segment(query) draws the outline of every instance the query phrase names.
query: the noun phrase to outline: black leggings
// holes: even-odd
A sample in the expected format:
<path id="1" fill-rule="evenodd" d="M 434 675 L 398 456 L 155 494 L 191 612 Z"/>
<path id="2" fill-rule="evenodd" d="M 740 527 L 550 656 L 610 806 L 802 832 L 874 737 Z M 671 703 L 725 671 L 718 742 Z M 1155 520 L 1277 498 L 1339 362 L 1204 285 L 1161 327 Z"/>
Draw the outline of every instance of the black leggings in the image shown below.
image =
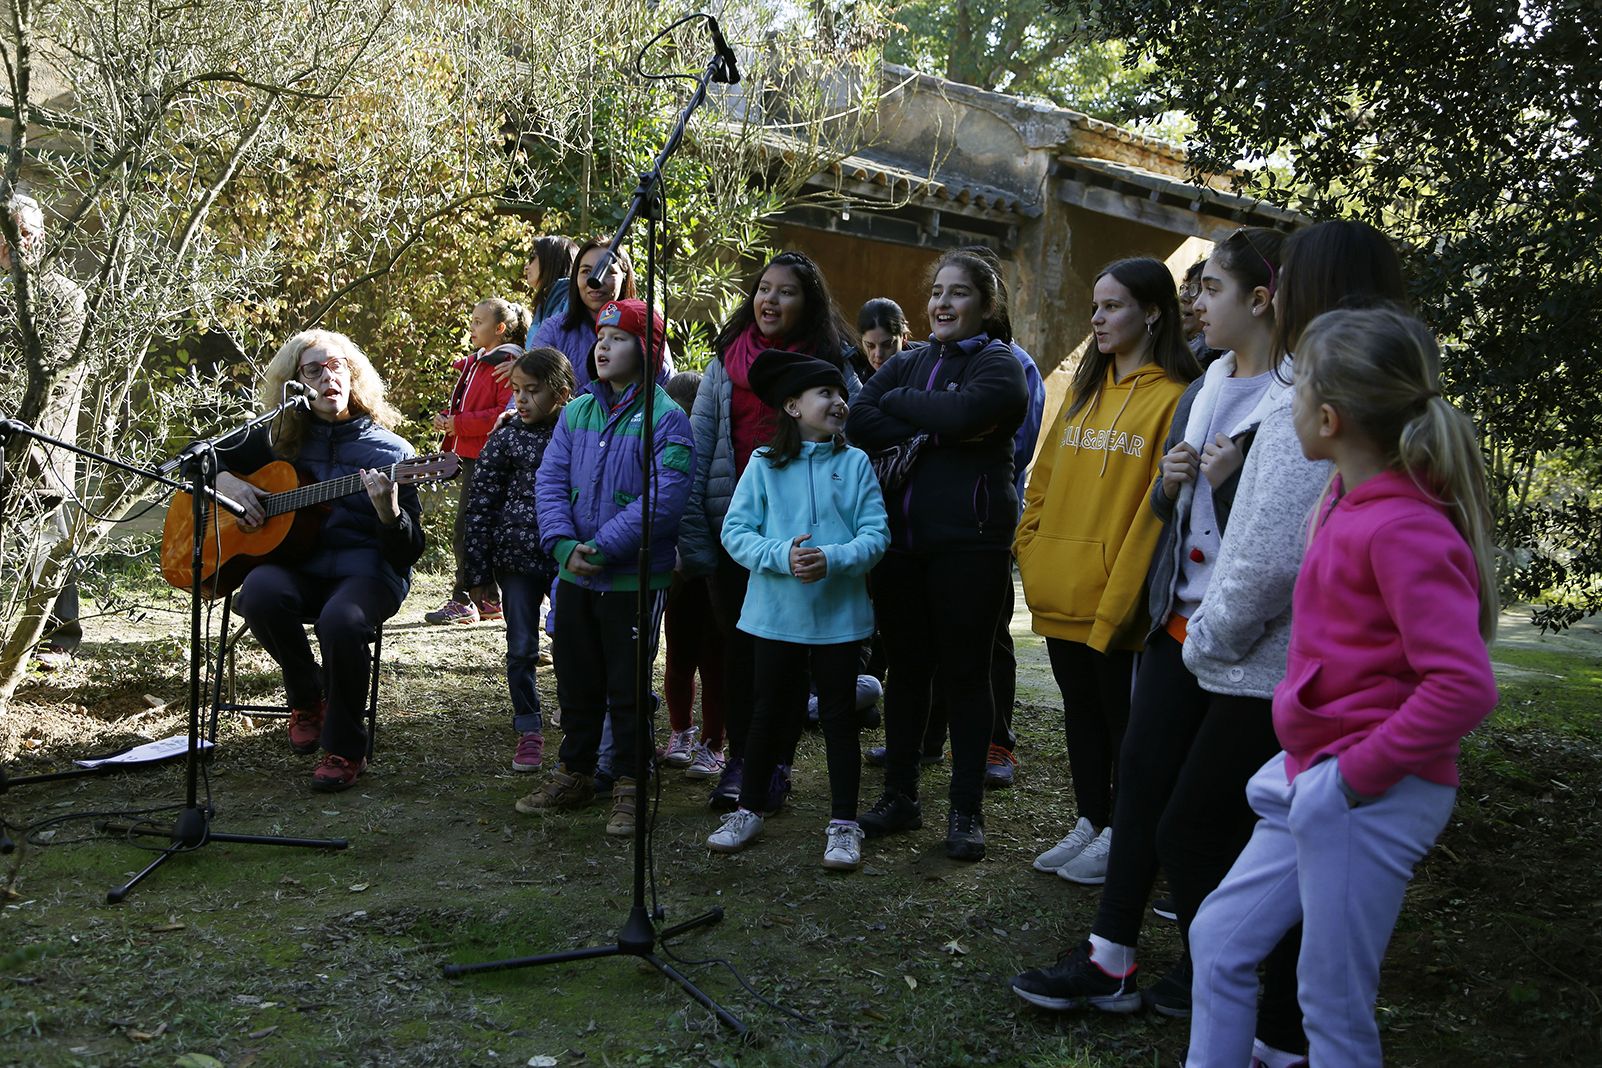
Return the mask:
<path id="1" fill-rule="evenodd" d="M 885 702 L 886 786 L 916 798 L 923 738 L 930 715 L 932 688 L 937 685 L 950 711 L 952 765 L 949 797 L 952 810 L 977 815 L 982 809 L 984 771 L 994 724 L 994 703 L 990 676 L 995 630 L 1010 587 L 1010 555 L 1005 549 L 927 554 L 915 554 L 892 550 L 874 571 L 873 590 L 888 664 L 888 681 Z"/>
<path id="2" fill-rule="evenodd" d="M 1118 756 L 1130 715 L 1133 653 L 1117 651 L 1103 654 L 1080 642 L 1047 637 L 1046 644 L 1051 666 L 1063 700 L 1064 731 L 1078 814 L 1100 829 L 1113 821 L 1113 798 L 1120 785 L 1116 775 Z"/>
<path id="3" fill-rule="evenodd" d="M 749 579 L 749 571 L 735 561 L 720 546 L 717 567 L 711 578 L 712 609 L 723 643 L 725 722 L 728 744 L 727 755 L 730 760 L 744 757 L 755 704 L 754 638 L 738 628 Z"/>
<path id="4" fill-rule="evenodd" d="M 1253 773 L 1282 749 L 1273 729 L 1270 699 L 1212 694 L 1207 710 L 1196 732 L 1156 831 L 1157 858 L 1169 882 L 1182 937 L 1188 946 L 1189 929 L 1204 899 L 1219 885 L 1248 842 L 1258 818 L 1246 801 L 1245 788 Z M 1296 973 L 1302 932 L 1299 924 L 1289 930 L 1264 961 L 1258 1036 L 1275 1048 L 1299 1052 L 1307 1048 L 1301 1021 Z"/>
<path id="5" fill-rule="evenodd" d="M 1016 697 L 1017 663 L 1011 628 L 1015 605 L 1013 586 L 1009 580 L 1003 610 L 998 619 L 994 644 L 992 650 L 991 687 L 995 709 L 991 744 L 1010 751 L 1016 748 L 1016 738 L 1011 726 Z M 944 750 L 949 714 L 946 699 L 937 692 L 934 697 L 930 719 L 924 735 L 923 752 L 930 756 L 940 756 Z"/>
<path id="6" fill-rule="evenodd" d="M 636 708 L 636 640 L 639 600 L 638 591 L 594 591 L 564 580 L 558 583 L 556 601 L 562 635 L 552 646 L 563 732 L 559 758 L 567 771 L 588 776 L 595 772 L 604 728 L 610 718 L 614 744 L 612 770 L 617 777 L 637 778 L 637 713 L 653 717 L 656 697 L 648 695 L 646 709 Z M 654 663 L 666 589 L 651 592 L 649 631 L 645 636 L 648 659 Z M 651 754 L 645 753 L 648 768 Z"/>
<path id="7" fill-rule="evenodd" d="M 754 811 L 762 811 L 775 765 L 784 763 L 795 747 L 805 722 L 810 679 L 817 687 L 820 725 L 824 736 L 831 797 L 831 818 L 852 821 L 856 820 L 861 771 L 858 722 L 855 706 L 855 684 L 861 651 L 861 642 L 814 646 L 759 638 L 754 638 L 754 671 L 762 680 L 747 739 L 740 805 Z"/>

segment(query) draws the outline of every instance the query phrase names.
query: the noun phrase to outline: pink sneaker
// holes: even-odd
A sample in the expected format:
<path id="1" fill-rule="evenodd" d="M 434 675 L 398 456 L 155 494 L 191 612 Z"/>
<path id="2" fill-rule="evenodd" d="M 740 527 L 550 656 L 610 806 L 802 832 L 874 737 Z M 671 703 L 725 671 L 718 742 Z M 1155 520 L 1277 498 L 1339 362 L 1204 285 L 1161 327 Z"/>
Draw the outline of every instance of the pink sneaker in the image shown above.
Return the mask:
<path id="1" fill-rule="evenodd" d="M 440 609 L 425 613 L 424 618 L 425 622 L 435 625 L 462 624 L 472 624 L 478 622 L 480 617 L 477 607 L 470 602 L 462 602 L 451 598 Z"/>
<path id="2" fill-rule="evenodd" d="M 687 767 L 692 763 L 695 732 L 693 726 L 683 731 L 672 730 L 666 746 L 659 756 L 667 766 L 680 768 Z"/>
<path id="3" fill-rule="evenodd" d="M 503 609 L 500 601 L 489 599 L 478 600 L 476 605 L 479 621 L 497 621 L 503 619 Z"/>
<path id="4" fill-rule="evenodd" d="M 513 771 L 523 773 L 536 771 L 541 767 L 544 743 L 542 732 L 537 731 L 521 733 L 511 765 Z"/>

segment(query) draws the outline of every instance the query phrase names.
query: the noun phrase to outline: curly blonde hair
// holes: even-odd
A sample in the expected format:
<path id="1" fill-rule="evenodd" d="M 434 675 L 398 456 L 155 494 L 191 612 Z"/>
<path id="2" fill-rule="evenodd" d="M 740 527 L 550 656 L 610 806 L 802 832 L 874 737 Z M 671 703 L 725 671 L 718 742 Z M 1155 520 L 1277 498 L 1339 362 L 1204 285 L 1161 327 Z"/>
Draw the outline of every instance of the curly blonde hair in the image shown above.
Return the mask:
<path id="1" fill-rule="evenodd" d="M 270 360 L 265 371 L 259 396 L 263 407 L 274 407 L 282 403 L 285 383 L 297 379 L 302 356 L 310 348 L 321 347 L 328 355 L 346 359 L 350 372 L 350 407 L 353 412 L 369 416 L 378 425 L 392 430 L 402 422 L 404 416 L 386 401 L 386 385 L 366 355 L 348 336 L 335 332 L 315 329 L 300 332 L 288 339 Z M 275 420 L 272 439 L 274 452 L 285 459 L 297 458 L 309 422 L 314 416 L 306 408 L 294 408 Z"/>

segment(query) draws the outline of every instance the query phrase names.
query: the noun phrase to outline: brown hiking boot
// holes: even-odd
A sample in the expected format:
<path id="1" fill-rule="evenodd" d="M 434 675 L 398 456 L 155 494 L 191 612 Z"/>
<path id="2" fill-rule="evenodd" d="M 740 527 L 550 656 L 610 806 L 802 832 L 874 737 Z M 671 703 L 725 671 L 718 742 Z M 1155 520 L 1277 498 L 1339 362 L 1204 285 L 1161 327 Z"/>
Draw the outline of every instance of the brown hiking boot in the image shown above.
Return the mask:
<path id="1" fill-rule="evenodd" d="M 570 810 L 584 807 L 594 798 L 593 776 L 570 773 L 564 765 L 559 765 L 541 787 L 515 802 L 515 807 L 518 812 L 530 814 L 556 810 Z"/>
<path id="2" fill-rule="evenodd" d="M 633 778 L 623 777 L 616 780 L 612 790 L 613 806 L 609 820 L 606 826 L 606 833 L 615 836 L 625 836 L 634 834 L 636 818 L 636 784 Z"/>

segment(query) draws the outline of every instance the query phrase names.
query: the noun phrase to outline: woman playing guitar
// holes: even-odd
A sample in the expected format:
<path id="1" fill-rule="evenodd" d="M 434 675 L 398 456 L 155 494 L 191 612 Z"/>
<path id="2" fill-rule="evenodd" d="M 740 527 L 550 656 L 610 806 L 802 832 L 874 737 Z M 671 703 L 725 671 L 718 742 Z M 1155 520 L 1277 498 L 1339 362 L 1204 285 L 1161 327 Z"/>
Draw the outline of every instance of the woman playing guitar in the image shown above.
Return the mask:
<path id="1" fill-rule="evenodd" d="M 410 570 L 424 549 L 420 501 L 413 485 L 399 486 L 380 469 L 415 455 L 410 445 L 388 429 L 402 417 L 385 399 L 385 386 L 365 354 L 347 336 L 314 329 L 292 336 L 269 362 L 262 387 L 263 404 L 277 405 L 289 380 L 299 380 L 313 391 L 308 408 L 295 408 L 255 431 L 237 447 L 221 449 L 217 490 L 244 506 L 243 531 L 259 528 L 267 519 L 261 491 L 231 471 L 248 474 L 275 460 L 291 461 L 306 481 L 320 482 L 357 473 L 367 493 L 333 499 L 311 550 L 298 560 L 264 562 L 250 571 L 236 596 L 236 607 L 260 643 L 281 666 L 291 712 L 288 729 L 291 748 L 302 755 L 324 750 L 310 782 L 314 790 L 335 791 L 350 787 L 365 768 L 367 743 L 363 714 L 375 627 L 397 611 L 409 588 Z M 325 667 L 320 671 L 302 626 L 314 620 Z"/>

